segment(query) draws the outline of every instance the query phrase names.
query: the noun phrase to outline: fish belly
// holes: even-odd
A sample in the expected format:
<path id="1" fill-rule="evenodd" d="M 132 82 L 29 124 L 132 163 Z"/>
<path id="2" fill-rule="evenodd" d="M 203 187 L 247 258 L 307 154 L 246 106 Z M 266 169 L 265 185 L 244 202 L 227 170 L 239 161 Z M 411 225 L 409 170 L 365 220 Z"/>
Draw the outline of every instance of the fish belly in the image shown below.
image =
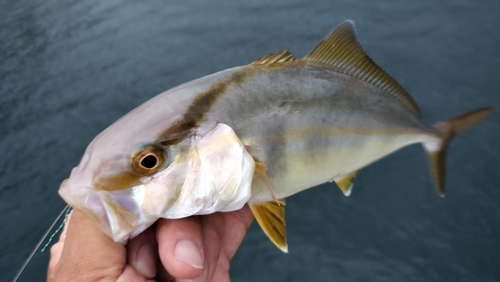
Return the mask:
<path id="1" fill-rule="evenodd" d="M 296 141 L 286 144 L 286 157 L 282 162 L 279 170 L 268 172 L 269 179 L 273 186 L 273 192 L 276 198 L 284 198 L 306 189 L 344 176 L 354 171 L 358 170 L 395 151 L 410 144 L 425 142 L 437 142 L 438 140 L 428 135 L 370 135 L 364 135 L 360 134 L 321 139 Z M 259 202 L 271 200 L 267 191 L 252 191 L 253 195 L 251 201 Z M 304 149 L 309 147 L 311 142 L 316 143 L 316 149 Z"/>

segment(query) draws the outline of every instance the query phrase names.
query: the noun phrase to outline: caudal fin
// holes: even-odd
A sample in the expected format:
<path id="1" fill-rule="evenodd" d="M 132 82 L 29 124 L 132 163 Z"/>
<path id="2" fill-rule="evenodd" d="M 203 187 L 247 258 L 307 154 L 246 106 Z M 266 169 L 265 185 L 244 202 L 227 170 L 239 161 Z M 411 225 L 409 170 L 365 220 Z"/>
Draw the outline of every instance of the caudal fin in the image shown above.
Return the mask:
<path id="1" fill-rule="evenodd" d="M 438 190 L 438 194 L 443 198 L 445 194 L 445 171 L 446 167 L 445 160 L 447 147 L 449 143 L 456 135 L 481 121 L 491 114 L 495 110 L 492 108 L 482 108 L 467 113 L 449 120 L 432 125 L 438 132 L 442 140 L 440 144 L 437 148 L 434 146 L 424 145 L 429 157 L 431 168 Z"/>

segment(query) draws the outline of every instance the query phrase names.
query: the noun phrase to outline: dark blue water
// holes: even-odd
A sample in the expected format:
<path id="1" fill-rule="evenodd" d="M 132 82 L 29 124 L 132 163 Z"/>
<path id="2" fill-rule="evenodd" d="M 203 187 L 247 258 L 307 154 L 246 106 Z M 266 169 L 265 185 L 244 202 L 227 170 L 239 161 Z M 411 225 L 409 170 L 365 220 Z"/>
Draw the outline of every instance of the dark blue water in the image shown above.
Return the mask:
<path id="1" fill-rule="evenodd" d="M 0 280 L 8 282 L 64 204 L 57 194 L 58 185 L 78 162 L 87 144 L 103 129 L 130 110 L 155 95 L 178 84 L 230 67 L 245 64 L 276 50 L 288 48 L 299 57 L 305 55 L 336 25 L 347 18 L 356 21 L 361 42 L 372 58 L 403 85 L 421 106 L 425 122 L 436 122 L 478 107 L 500 105 L 500 1 L 372 1 L 368 0 L 334 1 L 291 0 L 273 1 L 109 1 L 1 0 L 0 8 Z M 352 196 L 346 199 L 333 184 L 326 184 L 291 197 L 287 202 L 287 221 L 290 254 L 283 254 L 274 247 L 254 223 L 231 265 L 233 281 L 500 281 L 500 113 L 462 135 L 451 144 L 448 157 L 447 197 L 441 200 L 434 191 L 425 155 L 420 146 L 408 147 L 364 169 L 357 178 Z M 45 277 L 48 253 L 38 253 L 19 281 L 43 281 Z"/>

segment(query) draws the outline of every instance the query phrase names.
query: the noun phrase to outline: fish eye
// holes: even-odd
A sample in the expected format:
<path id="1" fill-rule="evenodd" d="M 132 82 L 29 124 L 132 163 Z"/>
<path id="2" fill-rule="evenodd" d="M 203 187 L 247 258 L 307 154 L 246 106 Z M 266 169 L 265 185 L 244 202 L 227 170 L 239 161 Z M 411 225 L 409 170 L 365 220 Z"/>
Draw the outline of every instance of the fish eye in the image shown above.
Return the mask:
<path id="1" fill-rule="evenodd" d="M 155 146 L 146 146 L 134 154 L 132 158 L 132 167 L 134 170 L 136 172 L 143 175 L 150 175 L 154 173 L 159 170 L 159 169 L 163 164 L 165 160 L 165 153 L 162 149 Z"/>
<path id="2" fill-rule="evenodd" d="M 150 154 L 146 156 L 141 160 L 140 165 L 144 168 L 148 169 L 152 169 L 157 165 L 158 161 L 157 157 L 155 155 L 151 154 Z"/>

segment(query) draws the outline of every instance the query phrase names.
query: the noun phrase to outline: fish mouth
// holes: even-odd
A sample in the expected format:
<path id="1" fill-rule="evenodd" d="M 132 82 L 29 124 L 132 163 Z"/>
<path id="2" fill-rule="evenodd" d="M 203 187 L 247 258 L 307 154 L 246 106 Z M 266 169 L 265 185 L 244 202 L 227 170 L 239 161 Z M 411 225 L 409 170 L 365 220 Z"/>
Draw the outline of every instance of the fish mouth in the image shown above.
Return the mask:
<path id="1" fill-rule="evenodd" d="M 71 187 L 67 181 L 64 181 L 59 190 L 59 193 L 62 198 L 75 209 L 79 211 L 98 226 L 100 230 L 109 236 L 116 242 L 126 243 L 137 224 L 137 216 L 127 210 L 117 202 L 110 200 L 106 192 L 97 191 L 92 187 Z"/>

